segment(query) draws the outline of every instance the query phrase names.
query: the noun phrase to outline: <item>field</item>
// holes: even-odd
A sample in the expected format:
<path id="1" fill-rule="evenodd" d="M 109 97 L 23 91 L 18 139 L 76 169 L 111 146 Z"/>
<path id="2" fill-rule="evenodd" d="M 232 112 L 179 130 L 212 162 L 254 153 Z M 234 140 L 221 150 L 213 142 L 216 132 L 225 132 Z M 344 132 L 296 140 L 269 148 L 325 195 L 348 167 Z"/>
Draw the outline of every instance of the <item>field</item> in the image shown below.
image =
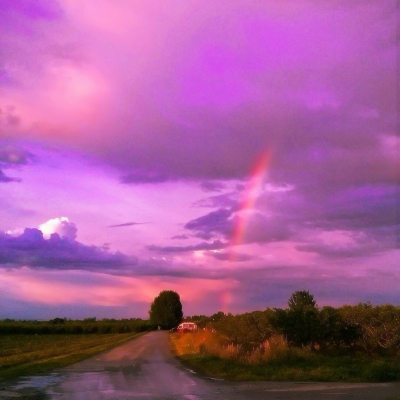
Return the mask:
<path id="1" fill-rule="evenodd" d="M 18 335 L 0 335 L 0 381 L 23 375 L 27 375 L 47 372 L 56 368 L 64 367 L 111 348 L 123 343 L 139 335 L 138 333 L 129 333 L 125 334 L 78 334 Z"/>
<path id="2" fill-rule="evenodd" d="M 335 381 L 358 382 L 362 381 L 375 382 L 400 381 L 400 365 L 398 357 L 368 356 L 364 354 L 335 354 L 319 353 L 306 348 L 291 348 L 281 336 L 273 337 L 262 346 L 252 349 L 245 349 L 241 346 L 232 345 L 220 334 L 208 331 L 200 331 L 196 333 L 171 334 L 170 338 L 174 350 L 179 359 L 191 368 L 204 375 L 231 380 L 319 381 Z"/>

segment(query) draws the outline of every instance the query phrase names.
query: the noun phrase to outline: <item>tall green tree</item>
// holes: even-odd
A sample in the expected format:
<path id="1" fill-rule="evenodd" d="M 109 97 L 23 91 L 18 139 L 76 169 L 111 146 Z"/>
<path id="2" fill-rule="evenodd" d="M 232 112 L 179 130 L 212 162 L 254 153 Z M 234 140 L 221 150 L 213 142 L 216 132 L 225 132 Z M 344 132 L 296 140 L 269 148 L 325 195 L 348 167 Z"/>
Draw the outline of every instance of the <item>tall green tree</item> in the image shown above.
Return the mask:
<path id="1" fill-rule="evenodd" d="M 304 291 L 297 291 L 292 294 L 288 301 L 287 322 L 288 338 L 290 342 L 297 346 L 308 345 L 312 345 L 317 342 L 320 334 L 320 322 L 319 313 L 314 296 L 307 291 L 303 290 Z"/>
<path id="2" fill-rule="evenodd" d="M 288 307 L 290 311 L 303 311 L 307 309 L 315 309 L 317 305 L 313 295 L 308 292 L 310 291 L 301 290 L 303 291 L 295 291 L 291 296 L 288 301 Z"/>
<path id="3" fill-rule="evenodd" d="M 181 322 L 183 317 L 182 306 L 179 295 L 177 292 L 170 290 L 164 290 L 157 296 L 151 304 L 149 312 L 149 316 L 150 320 L 153 324 L 157 325 L 164 329 L 170 329 L 176 326 Z"/>

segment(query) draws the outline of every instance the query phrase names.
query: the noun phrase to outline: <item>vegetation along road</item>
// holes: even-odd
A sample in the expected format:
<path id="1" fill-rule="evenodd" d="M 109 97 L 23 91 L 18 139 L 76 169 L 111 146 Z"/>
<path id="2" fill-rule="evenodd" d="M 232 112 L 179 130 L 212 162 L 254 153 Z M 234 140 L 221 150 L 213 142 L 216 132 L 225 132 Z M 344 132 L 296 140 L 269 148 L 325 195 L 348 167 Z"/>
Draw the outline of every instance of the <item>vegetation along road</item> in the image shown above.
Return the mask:
<path id="1" fill-rule="evenodd" d="M 202 377 L 187 369 L 175 358 L 171 351 L 167 331 L 148 333 L 109 351 L 49 374 L 20 379 L 16 382 L 4 386 L 0 392 L 0 399 L 16 398 L 41 400 L 54 399 L 60 400 L 69 399 L 79 400 L 138 399 L 219 399 L 272 399 L 292 399 L 357 400 L 398 399 L 400 394 L 400 383 L 317 383 L 253 382 L 230 382 Z"/>

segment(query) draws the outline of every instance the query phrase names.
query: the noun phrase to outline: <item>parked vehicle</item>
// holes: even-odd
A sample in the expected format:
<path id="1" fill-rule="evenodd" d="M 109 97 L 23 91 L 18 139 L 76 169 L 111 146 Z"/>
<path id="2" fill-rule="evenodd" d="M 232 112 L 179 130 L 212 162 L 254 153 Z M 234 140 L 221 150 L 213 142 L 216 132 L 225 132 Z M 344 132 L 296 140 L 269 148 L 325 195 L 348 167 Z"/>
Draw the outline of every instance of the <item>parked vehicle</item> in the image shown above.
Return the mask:
<path id="1" fill-rule="evenodd" d="M 192 322 L 183 322 L 177 327 L 176 331 L 180 333 L 185 332 L 193 332 L 198 330 L 197 324 L 196 324 Z"/>

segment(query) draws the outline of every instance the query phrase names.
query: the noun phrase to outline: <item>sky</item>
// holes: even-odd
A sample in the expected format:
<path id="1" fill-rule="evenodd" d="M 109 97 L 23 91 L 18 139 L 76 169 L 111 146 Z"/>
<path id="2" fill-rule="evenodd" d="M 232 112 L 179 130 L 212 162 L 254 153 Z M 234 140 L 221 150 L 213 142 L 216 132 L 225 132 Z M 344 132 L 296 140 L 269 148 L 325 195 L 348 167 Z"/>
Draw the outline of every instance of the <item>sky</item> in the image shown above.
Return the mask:
<path id="1" fill-rule="evenodd" d="M 398 133 L 397 62 L 399 9 L 396 0 L 315 1 L 311 0 L 0 0 L 0 318 L 28 319 L 71 318 L 147 318 L 151 301 L 164 289 L 179 292 L 185 315 L 225 312 L 239 313 L 273 307 L 286 307 L 288 298 L 295 290 L 310 290 L 319 306 L 363 303 L 400 305 L 400 189 L 400 139 Z"/>

